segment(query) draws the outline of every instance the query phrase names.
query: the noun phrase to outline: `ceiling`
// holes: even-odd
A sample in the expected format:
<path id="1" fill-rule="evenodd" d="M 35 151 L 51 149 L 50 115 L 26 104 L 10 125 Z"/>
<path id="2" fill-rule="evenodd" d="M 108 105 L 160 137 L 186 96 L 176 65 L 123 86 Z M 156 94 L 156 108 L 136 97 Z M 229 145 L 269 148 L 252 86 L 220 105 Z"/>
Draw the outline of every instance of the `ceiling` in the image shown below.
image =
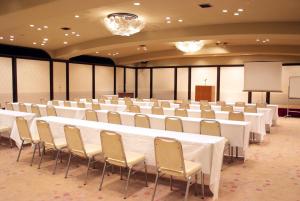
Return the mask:
<path id="1" fill-rule="evenodd" d="M 0 10 L 0 43 L 45 49 L 53 58 L 61 58 L 66 59 L 83 54 L 89 55 L 109 57 L 119 64 L 129 64 L 137 62 L 169 58 L 226 55 L 248 54 L 252 55 L 267 54 L 300 55 L 300 0 L 294 0 L 271 0 L 188 0 L 134 0 L 50 0 L 2 0 Z M 136 14 L 144 19 L 146 26 L 141 32 L 129 37 L 114 36 L 104 26 L 103 19 L 109 14 L 116 12 L 127 12 Z M 205 40 L 205 45 L 202 50 L 194 54 L 185 54 L 175 49 L 174 42 L 183 40 Z M 197 6 L 202 3 L 212 4 L 211 8 L 203 9 Z M 70 27 L 71 31 L 63 31 L 61 27 Z M 243 9 L 238 16 L 233 15 L 239 9 Z M 166 17 L 171 17 L 171 23 L 166 23 Z M 147 49 L 139 48 L 140 45 L 145 45 Z M 142 5 L 136 6 L 132 4 L 138 2 Z M 261 43 L 268 38 L 269 42 Z M 224 8 L 229 12 L 223 13 Z M 216 45 L 219 41 L 222 45 Z M 46 43 L 41 43 L 47 39 Z M 228 44 L 223 45 L 224 41 Z"/>

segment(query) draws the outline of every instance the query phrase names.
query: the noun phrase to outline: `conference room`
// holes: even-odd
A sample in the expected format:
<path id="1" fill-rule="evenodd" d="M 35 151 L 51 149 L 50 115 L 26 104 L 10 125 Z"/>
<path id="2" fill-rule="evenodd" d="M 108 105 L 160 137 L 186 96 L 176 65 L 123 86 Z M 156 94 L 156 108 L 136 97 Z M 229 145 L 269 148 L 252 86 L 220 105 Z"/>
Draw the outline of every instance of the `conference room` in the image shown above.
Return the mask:
<path id="1" fill-rule="evenodd" d="M 76 0 L 3 0 L 0 9 L 0 185 L 0 200 L 29 201 L 89 200 L 176 201 L 218 200 L 223 201 L 274 201 L 299 200 L 300 190 L 300 114 L 300 2 L 296 0 L 282 1 L 196 0 L 167 0 L 163 1 L 129 0 L 84 1 Z"/>

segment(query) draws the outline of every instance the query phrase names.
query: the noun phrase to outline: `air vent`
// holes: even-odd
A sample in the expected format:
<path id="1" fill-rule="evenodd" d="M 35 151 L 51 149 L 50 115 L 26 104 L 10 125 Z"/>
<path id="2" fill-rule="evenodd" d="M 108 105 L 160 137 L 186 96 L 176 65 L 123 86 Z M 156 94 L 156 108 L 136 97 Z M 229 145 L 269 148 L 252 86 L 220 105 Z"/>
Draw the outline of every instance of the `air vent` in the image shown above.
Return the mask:
<path id="1" fill-rule="evenodd" d="M 199 4 L 199 7 L 204 8 L 208 8 L 212 7 L 212 5 L 208 3 L 202 3 L 204 4 Z"/>
<path id="2" fill-rule="evenodd" d="M 65 31 L 71 30 L 71 28 L 69 27 L 62 27 L 61 29 Z"/>

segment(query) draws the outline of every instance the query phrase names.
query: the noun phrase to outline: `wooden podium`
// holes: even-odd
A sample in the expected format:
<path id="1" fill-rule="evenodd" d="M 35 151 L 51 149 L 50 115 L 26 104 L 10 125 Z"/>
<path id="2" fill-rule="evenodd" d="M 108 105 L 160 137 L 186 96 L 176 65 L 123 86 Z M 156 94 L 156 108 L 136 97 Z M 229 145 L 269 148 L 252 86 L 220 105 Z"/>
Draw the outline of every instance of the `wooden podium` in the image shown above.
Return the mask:
<path id="1" fill-rule="evenodd" d="M 215 86 L 200 85 L 196 85 L 198 86 L 195 86 L 195 100 L 198 101 L 202 100 L 206 100 L 210 102 L 214 102 L 215 100 Z"/>

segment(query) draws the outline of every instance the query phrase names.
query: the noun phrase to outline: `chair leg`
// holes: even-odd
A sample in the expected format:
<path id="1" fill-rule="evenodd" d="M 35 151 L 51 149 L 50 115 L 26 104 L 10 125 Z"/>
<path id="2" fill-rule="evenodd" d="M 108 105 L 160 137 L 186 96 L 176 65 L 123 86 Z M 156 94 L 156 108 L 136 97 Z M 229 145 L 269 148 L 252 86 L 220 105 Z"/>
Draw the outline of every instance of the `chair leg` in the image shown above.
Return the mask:
<path id="1" fill-rule="evenodd" d="M 236 158 L 238 158 L 238 147 L 236 147 Z"/>
<path id="2" fill-rule="evenodd" d="M 39 163 L 38 168 L 39 170 L 45 153 L 44 152 L 44 151 L 42 151 Z M 45 149 L 45 145 L 43 143 L 42 148 L 44 150 Z"/>
<path id="3" fill-rule="evenodd" d="M 20 155 L 23 148 L 24 140 L 22 140 L 22 143 L 20 148 L 19 151 L 17 159 L 17 162 L 19 162 Z"/>
<path id="4" fill-rule="evenodd" d="M 195 195 L 196 197 L 198 194 L 198 190 L 197 186 L 198 182 L 197 184 L 198 178 L 198 174 L 195 174 L 195 181 L 194 185 Z"/>
<path id="5" fill-rule="evenodd" d="M 187 180 L 187 184 L 186 189 L 184 201 L 187 201 L 188 196 L 189 192 L 189 189 L 191 181 L 191 175 Z"/>
<path id="6" fill-rule="evenodd" d="M 67 167 L 66 173 L 65 174 L 65 178 L 67 178 L 68 173 L 70 165 L 72 154 L 71 152 L 69 155 L 69 157 Z"/>
<path id="7" fill-rule="evenodd" d="M 158 183 L 159 176 L 159 172 L 157 171 L 155 182 L 154 188 L 151 201 L 153 201 L 154 200 L 157 187 Z"/>
<path id="8" fill-rule="evenodd" d="M 41 156 L 40 145 L 40 143 L 36 144 L 38 145 L 39 156 Z"/>
<path id="9" fill-rule="evenodd" d="M 148 183 L 147 170 L 147 165 L 145 161 L 144 160 L 145 174 L 145 186 L 148 187 Z"/>
<path id="10" fill-rule="evenodd" d="M 120 167 L 120 180 L 123 180 L 123 174 L 122 167 Z"/>
<path id="11" fill-rule="evenodd" d="M 85 186 L 87 183 L 88 176 L 91 160 L 92 162 L 92 158 L 89 158 L 88 163 L 87 169 L 86 176 L 84 184 Z"/>
<path id="12" fill-rule="evenodd" d="M 106 169 L 107 162 L 105 161 L 103 169 L 100 183 L 99 190 L 100 191 L 101 191 L 104 178 Z"/>
<path id="13" fill-rule="evenodd" d="M 58 160 L 58 159 L 61 154 L 61 152 L 60 154 L 61 150 L 57 150 L 57 153 L 55 162 L 55 166 L 52 174 L 54 175 L 56 171 Z"/>
<path id="14" fill-rule="evenodd" d="M 173 178 L 174 177 L 170 176 L 170 189 L 172 192 L 173 188 Z"/>
<path id="15" fill-rule="evenodd" d="M 32 166 L 35 154 L 37 146 L 37 144 L 34 144 L 34 149 L 32 157 L 30 166 Z"/>
<path id="16" fill-rule="evenodd" d="M 13 148 L 13 143 L 11 138 L 9 136 L 10 148 Z"/>
<path id="17" fill-rule="evenodd" d="M 127 197 L 128 186 L 129 184 L 131 174 L 132 168 L 129 168 L 127 179 L 125 188 L 124 199 L 128 198 Z"/>
<path id="18" fill-rule="evenodd" d="M 202 198 L 203 200 L 205 195 L 204 190 L 204 174 L 205 173 L 201 172 L 201 188 L 202 194 Z"/>

